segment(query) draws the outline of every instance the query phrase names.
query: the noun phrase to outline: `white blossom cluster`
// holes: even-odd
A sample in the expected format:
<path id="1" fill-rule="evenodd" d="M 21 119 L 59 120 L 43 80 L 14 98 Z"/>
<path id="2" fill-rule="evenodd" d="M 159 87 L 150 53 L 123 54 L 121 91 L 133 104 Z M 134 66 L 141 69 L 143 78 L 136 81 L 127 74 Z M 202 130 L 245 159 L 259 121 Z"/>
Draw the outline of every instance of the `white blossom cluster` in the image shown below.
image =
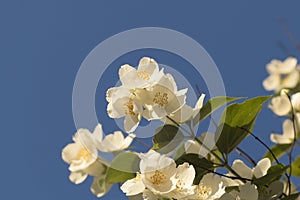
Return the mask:
<path id="1" fill-rule="evenodd" d="M 300 78 L 300 65 L 297 65 L 297 59 L 289 56 L 286 60 L 282 62 L 278 60 L 272 60 L 266 67 L 267 71 L 271 74 L 268 78 L 264 80 L 263 85 L 266 90 L 275 90 L 275 96 L 271 100 L 269 107 L 277 116 L 284 116 L 289 117 L 283 123 L 282 127 L 283 129 L 283 134 L 278 134 L 272 133 L 270 137 L 271 141 L 278 144 L 288 144 L 292 143 L 295 137 L 298 134 L 300 126 L 300 90 L 299 86 Z M 294 114 L 294 123 L 292 120 Z M 297 130 L 296 134 L 294 130 Z"/>
<path id="2" fill-rule="evenodd" d="M 286 196 L 284 186 L 280 178 L 267 177 L 272 165 L 271 159 L 265 157 L 252 167 L 248 167 L 241 159 L 234 160 L 232 166 L 228 164 L 228 153 L 220 150 L 220 146 L 216 145 L 209 150 L 203 143 L 204 139 L 215 144 L 215 135 L 210 133 L 204 133 L 199 137 L 193 132 L 191 124 L 201 112 L 203 105 L 205 94 L 201 94 L 194 107 L 186 105 L 186 97 L 187 89 L 179 90 L 172 75 L 164 72 L 153 58 L 145 57 L 140 59 L 137 69 L 127 64 L 120 67 L 119 72 L 120 86 L 109 88 L 106 93 L 107 107 L 107 112 L 110 118 L 124 118 L 124 127 L 127 137 L 120 131 L 116 131 L 103 137 L 102 125 L 98 124 L 92 133 L 86 129 L 78 129 L 73 138 L 73 143 L 67 145 L 62 151 L 62 158 L 69 166 L 70 175 L 69 179 L 76 184 L 80 184 L 89 176 L 95 177 L 90 190 L 99 198 L 108 192 L 114 183 L 119 183 L 121 189 L 128 198 L 138 198 L 148 200 L 274 200 Z M 271 139 L 274 143 L 283 144 L 293 143 L 296 135 L 294 130 L 298 131 L 300 126 L 300 98 L 299 85 L 300 73 L 296 58 L 288 58 L 283 62 L 274 60 L 266 66 L 270 76 L 262 83 L 266 90 L 274 90 L 276 94 L 271 100 L 269 107 L 276 115 L 290 117 L 283 122 L 283 134 L 271 134 Z M 204 164 L 187 161 L 179 162 L 175 155 L 178 148 L 166 154 L 156 151 L 154 146 L 145 153 L 138 153 L 128 150 L 135 137 L 134 132 L 142 119 L 151 120 L 160 120 L 165 124 L 179 128 L 187 126 L 192 130 L 188 136 L 182 135 L 182 155 L 192 155 L 205 160 L 212 165 L 212 169 L 206 169 Z M 101 157 L 100 152 L 112 153 L 116 158 L 123 153 L 130 153 L 138 159 L 138 169 L 131 173 L 120 174 L 124 177 L 121 181 L 111 182 L 107 181 L 108 172 L 119 173 L 118 170 L 110 168 L 112 164 Z M 228 172 L 220 173 L 218 167 L 225 168 Z M 198 174 L 200 167 L 204 167 L 203 174 Z M 261 186 L 258 184 L 266 180 L 270 181 Z M 281 176 L 284 172 L 280 172 L 277 176 Z"/>

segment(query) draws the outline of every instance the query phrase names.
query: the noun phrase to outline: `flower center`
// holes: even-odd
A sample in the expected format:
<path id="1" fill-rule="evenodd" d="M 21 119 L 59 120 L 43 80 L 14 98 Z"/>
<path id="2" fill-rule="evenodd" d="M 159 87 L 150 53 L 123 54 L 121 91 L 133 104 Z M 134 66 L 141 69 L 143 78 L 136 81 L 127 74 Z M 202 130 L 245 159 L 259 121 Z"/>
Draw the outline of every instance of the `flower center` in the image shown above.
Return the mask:
<path id="1" fill-rule="evenodd" d="M 129 100 L 127 103 L 123 104 L 123 106 L 125 110 L 125 114 L 128 115 L 135 115 L 135 112 L 133 110 L 134 108 L 133 101 L 134 100 L 130 99 Z"/>
<path id="2" fill-rule="evenodd" d="M 199 200 L 204 200 L 206 199 L 211 195 L 212 191 L 212 187 L 208 186 L 206 186 L 201 183 L 198 187 L 196 193 L 198 197 Z"/>
<path id="3" fill-rule="evenodd" d="M 82 159 L 87 160 L 91 157 L 91 153 L 85 148 L 83 148 L 85 147 L 81 148 L 77 156 L 78 159 Z"/>
<path id="4" fill-rule="evenodd" d="M 137 77 L 142 79 L 145 80 L 149 80 L 150 78 L 150 73 L 144 70 L 140 70 L 142 71 L 137 72 Z"/>
<path id="5" fill-rule="evenodd" d="M 161 106 L 163 106 L 167 104 L 168 104 L 168 94 L 166 93 L 157 92 L 154 97 L 153 100 L 153 102 Z"/>
<path id="6" fill-rule="evenodd" d="M 158 170 L 156 170 L 152 176 L 150 178 L 152 182 L 154 185 L 158 185 L 158 186 L 162 184 L 166 179 L 167 178 L 165 174 L 164 174 Z"/>
<path id="7" fill-rule="evenodd" d="M 180 191 L 184 189 L 185 184 L 182 180 L 178 180 L 176 184 L 176 189 Z"/>

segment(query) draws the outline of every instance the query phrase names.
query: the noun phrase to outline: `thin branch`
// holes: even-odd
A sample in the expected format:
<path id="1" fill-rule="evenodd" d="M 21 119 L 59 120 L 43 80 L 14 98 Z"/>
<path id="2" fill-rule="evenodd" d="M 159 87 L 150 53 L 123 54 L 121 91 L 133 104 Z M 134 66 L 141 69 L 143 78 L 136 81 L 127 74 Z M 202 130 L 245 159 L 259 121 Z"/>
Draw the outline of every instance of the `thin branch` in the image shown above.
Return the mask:
<path id="1" fill-rule="evenodd" d="M 268 146 L 269 145 L 267 145 L 259 138 L 253 133 L 252 132 L 248 130 L 243 127 L 236 126 L 239 128 L 245 131 L 251 135 L 256 140 L 260 143 L 269 151 L 276 162 L 278 164 L 280 164 L 279 160 L 277 158 L 274 153 Z"/>
<path id="2" fill-rule="evenodd" d="M 282 28 L 285 32 L 287 35 L 289 39 L 293 44 L 296 48 L 299 53 L 300 53 L 300 44 L 295 38 L 291 32 L 289 30 L 286 24 L 282 18 L 280 17 L 277 18 L 277 19 Z"/>
<path id="3" fill-rule="evenodd" d="M 240 148 L 238 146 L 236 149 L 237 154 L 238 154 L 243 157 L 250 163 L 254 166 L 252 167 L 255 167 L 257 163 L 255 162 L 253 158 Z"/>
<path id="4" fill-rule="evenodd" d="M 291 115 L 292 113 L 291 119 L 293 123 L 293 125 L 294 137 L 293 142 L 291 146 L 290 152 L 288 153 L 289 161 L 290 168 L 288 176 L 289 189 L 288 193 L 290 196 L 291 192 L 291 182 L 290 178 L 291 180 L 292 170 L 292 159 L 293 161 L 292 156 L 293 152 L 297 139 L 297 130 L 295 120 L 295 112 L 292 104 L 290 95 L 287 92 L 286 94 L 289 100 L 291 107 L 292 110 Z"/>

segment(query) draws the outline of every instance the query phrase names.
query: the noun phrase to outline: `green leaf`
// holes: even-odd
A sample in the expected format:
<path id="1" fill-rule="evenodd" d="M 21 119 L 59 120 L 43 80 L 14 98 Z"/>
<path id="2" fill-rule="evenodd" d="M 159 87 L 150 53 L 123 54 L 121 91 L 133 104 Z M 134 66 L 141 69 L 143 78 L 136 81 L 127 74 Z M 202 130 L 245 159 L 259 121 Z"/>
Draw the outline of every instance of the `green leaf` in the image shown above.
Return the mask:
<path id="1" fill-rule="evenodd" d="M 262 108 L 263 103 L 265 103 L 271 96 L 261 96 L 263 97 L 258 97 L 247 100 L 242 103 L 238 104 L 236 103 L 228 106 L 223 113 L 216 131 L 217 146 L 222 153 L 228 154 L 237 147 L 244 138 L 248 135 L 248 131 L 252 131 L 256 118 Z"/>
<path id="2" fill-rule="evenodd" d="M 292 164 L 292 175 L 295 176 L 300 177 L 300 156 L 298 156 L 294 161 Z"/>
<path id="3" fill-rule="evenodd" d="M 213 163 L 205 158 L 198 156 L 200 155 L 194 154 L 185 154 L 176 160 L 176 164 L 179 165 L 185 163 L 183 162 L 188 162 L 189 164 L 194 166 L 196 172 L 196 176 L 194 180 L 194 184 L 199 184 L 200 181 L 204 175 L 210 172 L 214 169 Z"/>
<path id="4" fill-rule="evenodd" d="M 259 178 L 252 181 L 254 182 L 251 182 L 259 187 L 263 187 L 261 186 L 267 185 L 279 179 L 286 171 L 289 167 L 290 166 L 283 166 L 282 164 L 278 164 L 271 167 L 270 168 L 265 176 Z"/>
<path id="5" fill-rule="evenodd" d="M 208 117 L 209 115 L 222 106 L 230 102 L 240 99 L 240 98 L 233 97 L 229 97 L 219 96 L 221 97 L 216 97 L 212 98 L 204 105 L 203 106 L 199 112 L 194 118 L 193 121 L 193 125 L 195 126 L 202 121 Z"/>
<path id="6" fill-rule="evenodd" d="M 116 156 L 107 170 L 106 177 L 106 181 L 109 183 L 116 183 L 125 182 L 125 181 L 133 178 L 136 176 L 136 172 L 139 170 L 139 166 L 140 158 L 135 153 L 131 152 L 123 152 L 125 153 L 120 153 L 117 157 Z"/>
<path id="7" fill-rule="evenodd" d="M 294 193 L 296 194 L 292 194 L 288 196 L 281 199 L 282 200 L 296 200 L 300 194 L 300 193 Z"/>
<path id="8" fill-rule="evenodd" d="M 163 153 L 165 154 L 170 152 L 176 148 L 184 139 L 184 135 L 182 133 L 178 128 L 178 127 L 171 125 L 165 125 L 156 129 L 156 133 L 154 137 L 153 138 L 153 149 L 161 153 Z"/>
<path id="9" fill-rule="evenodd" d="M 273 152 L 277 159 L 278 159 L 284 155 L 291 146 L 291 144 L 279 144 L 281 145 L 276 145 L 271 148 L 272 153 Z M 275 161 L 275 160 L 269 151 L 263 156 L 270 159 L 272 163 L 273 162 Z"/>

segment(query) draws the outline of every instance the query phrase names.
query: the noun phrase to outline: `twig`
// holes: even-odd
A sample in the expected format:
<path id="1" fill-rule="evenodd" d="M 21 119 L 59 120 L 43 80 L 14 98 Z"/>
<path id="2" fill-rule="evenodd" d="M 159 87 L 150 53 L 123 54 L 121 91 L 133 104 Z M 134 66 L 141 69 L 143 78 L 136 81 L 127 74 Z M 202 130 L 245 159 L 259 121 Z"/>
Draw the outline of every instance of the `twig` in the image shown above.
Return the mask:
<path id="1" fill-rule="evenodd" d="M 255 159 L 252 159 L 250 155 L 249 155 L 244 151 L 240 148 L 238 147 L 237 146 L 236 151 L 239 155 L 243 157 L 250 163 L 255 167 L 257 163 L 253 160 Z"/>

